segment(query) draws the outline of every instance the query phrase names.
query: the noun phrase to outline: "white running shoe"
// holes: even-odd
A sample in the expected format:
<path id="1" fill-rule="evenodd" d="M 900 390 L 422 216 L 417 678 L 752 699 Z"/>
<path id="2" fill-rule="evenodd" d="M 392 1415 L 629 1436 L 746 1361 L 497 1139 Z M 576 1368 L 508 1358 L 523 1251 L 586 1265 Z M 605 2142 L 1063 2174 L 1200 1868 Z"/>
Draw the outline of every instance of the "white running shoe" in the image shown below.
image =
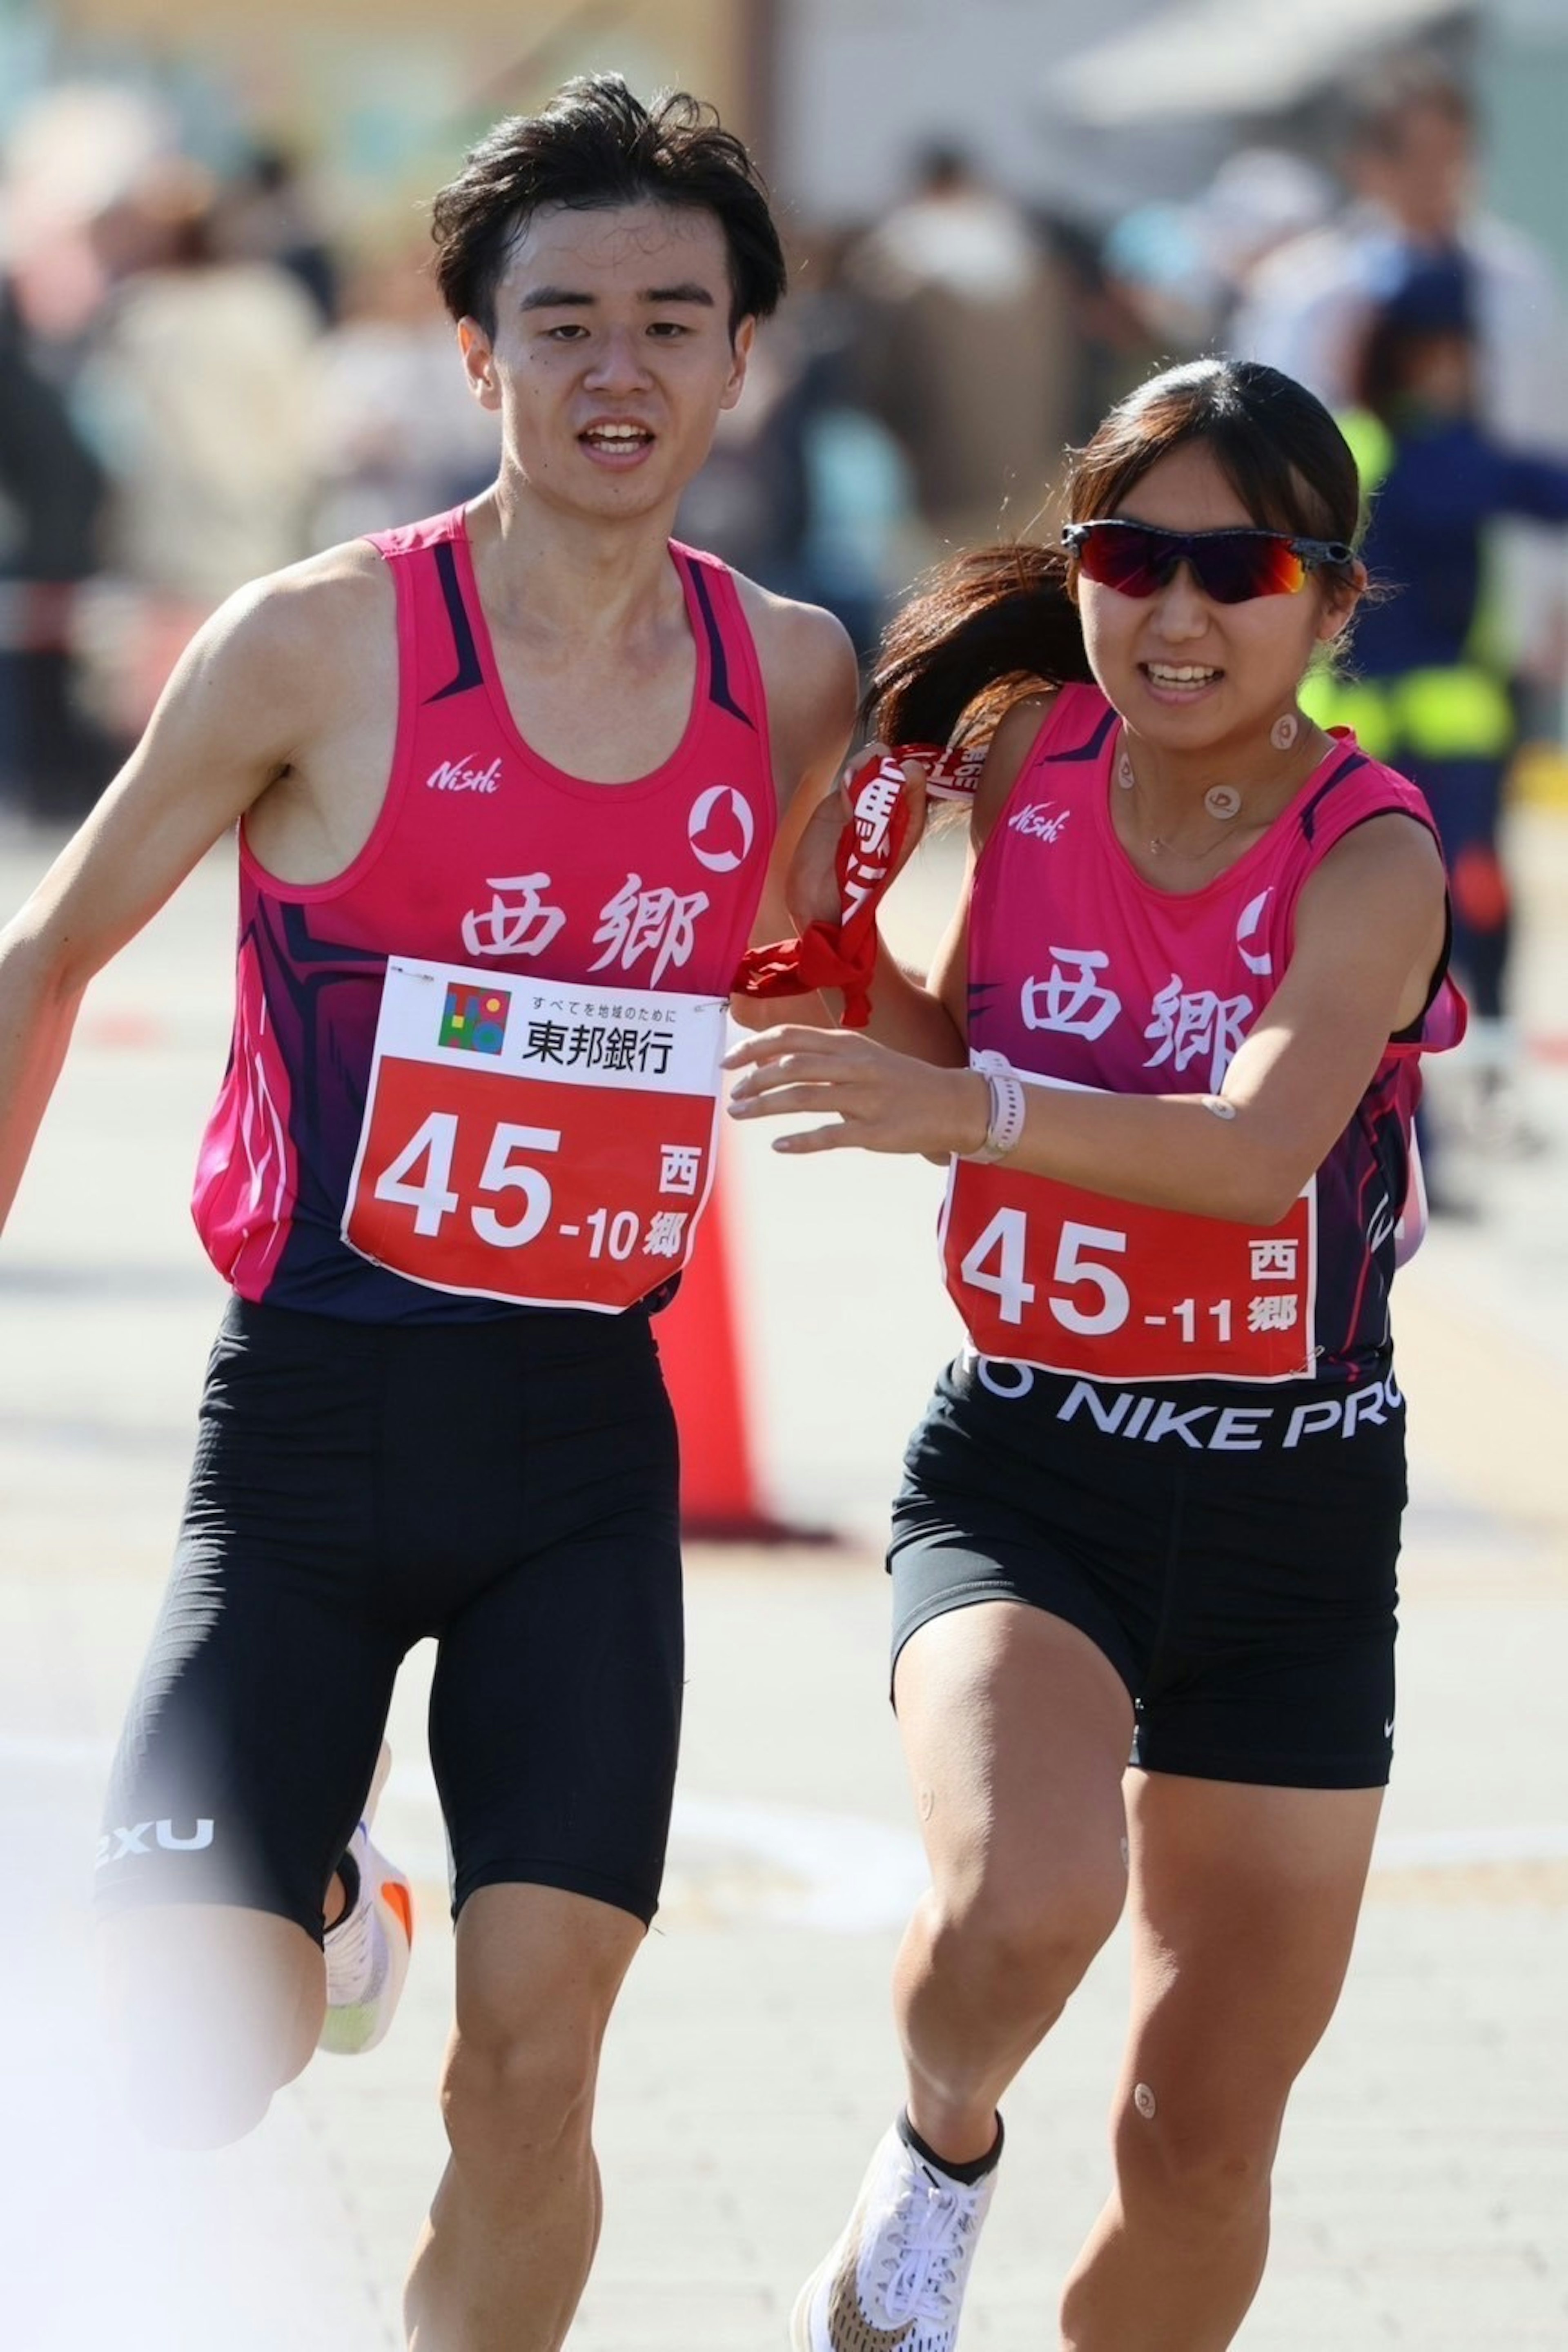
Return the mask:
<path id="1" fill-rule="evenodd" d="M 384 1742 L 363 1819 L 349 1843 L 348 1857 L 358 1871 L 358 1896 L 341 1920 L 324 1937 L 328 2003 L 318 2048 L 337 2054 L 360 2054 L 378 2046 L 391 2024 L 407 1972 L 413 1933 L 413 1905 L 407 1878 L 371 1843 L 370 1828 L 391 1761 L 390 1749 Z"/>
<path id="2" fill-rule="evenodd" d="M 793 2352 L 953 2352 L 968 2271 L 995 2185 L 995 2167 L 971 2188 L 928 2166 L 907 2144 L 895 2126 L 877 2147 L 846 2231 L 801 2291 L 790 2326 Z"/>

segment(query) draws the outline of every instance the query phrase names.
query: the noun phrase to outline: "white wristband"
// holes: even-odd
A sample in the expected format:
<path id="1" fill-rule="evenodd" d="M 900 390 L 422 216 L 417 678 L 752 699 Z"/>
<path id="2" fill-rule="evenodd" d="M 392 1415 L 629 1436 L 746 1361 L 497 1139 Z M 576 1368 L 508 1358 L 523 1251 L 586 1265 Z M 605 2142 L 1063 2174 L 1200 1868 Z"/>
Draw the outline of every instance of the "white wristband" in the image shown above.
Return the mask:
<path id="1" fill-rule="evenodd" d="M 1026 1118 L 1026 1096 L 1024 1085 L 1000 1053 L 984 1053 L 975 1057 L 973 1067 L 985 1077 L 990 1096 L 990 1117 L 982 1148 L 966 1156 L 981 1164 L 993 1164 L 1008 1156 L 1023 1135 Z"/>

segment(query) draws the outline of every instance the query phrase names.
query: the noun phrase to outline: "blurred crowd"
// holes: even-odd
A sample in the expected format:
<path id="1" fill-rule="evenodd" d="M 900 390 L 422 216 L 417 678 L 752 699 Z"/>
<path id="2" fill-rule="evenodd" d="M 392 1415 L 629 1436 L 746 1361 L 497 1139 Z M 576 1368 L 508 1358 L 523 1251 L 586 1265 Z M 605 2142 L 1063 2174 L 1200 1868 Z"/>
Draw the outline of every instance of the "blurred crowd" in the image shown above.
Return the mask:
<path id="1" fill-rule="evenodd" d="M 1363 614 L 1351 671 L 1314 683 L 1316 714 L 1419 778 L 1437 811 L 1454 877 L 1458 955 L 1478 1015 L 1472 1108 L 1500 1145 L 1529 1149 L 1509 1018 L 1510 891 L 1498 840 L 1507 782 L 1522 743 L 1560 761 L 1568 651 L 1568 419 L 1563 309 L 1546 256 L 1478 203 L 1478 123 L 1468 92 L 1445 69 L 1419 58 L 1393 61 L 1345 92 L 1338 152 L 1311 155 L 1263 145 L 1233 152 L 1196 198 L 1143 205 L 1110 226 L 1037 216 L 949 143 L 915 155 L 902 199 L 856 233 L 796 233 L 795 296 L 759 344 L 750 387 L 689 498 L 679 529 L 772 587 L 828 604 L 867 653 L 903 585 L 950 547 L 1052 530 L 1062 457 L 1117 396 L 1162 362 L 1215 350 L 1270 361 L 1310 385 L 1342 417 L 1363 470 L 1373 574 L 1393 592 Z M 155 107 L 120 89 L 59 87 L 16 123 L 0 159 L 0 810 L 65 820 L 88 806 L 139 731 L 179 649 L 199 619 L 240 583 L 337 540 L 452 505 L 491 478 L 495 425 L 468 396 L 425 265 L 422 226 L 411 207 L 385 235 L 333 236 L 296 159 L 259 143 L 220 176 L 194 162 Z"/>
<path id="2" fill-rule="evenodd" d="M 324 229 L 306 179 L 288 153 L 258 143 L 222 176 L 190 158 L 156 107 L 123 90 L 64 87 L 39 101 L 9 139 L 0 182 L 0 807 L 68 819 L 90 803 L 141 730 L 179 651 L 198 622 L 238 585 L 341 539 L 454 504 L 493 477 L 496 428 L 468 396 L 424 264 L 427 247 L 416 215 L 406 213 L 391 234 L 341 251 Z"/>

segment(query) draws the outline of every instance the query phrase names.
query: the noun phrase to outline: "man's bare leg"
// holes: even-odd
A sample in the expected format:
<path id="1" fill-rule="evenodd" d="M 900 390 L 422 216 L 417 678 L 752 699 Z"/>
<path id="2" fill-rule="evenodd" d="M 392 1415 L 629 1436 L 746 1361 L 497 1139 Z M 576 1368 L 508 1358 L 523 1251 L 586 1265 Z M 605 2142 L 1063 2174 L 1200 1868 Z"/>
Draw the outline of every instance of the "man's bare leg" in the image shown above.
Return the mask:
<path id="1" fill-rule="evenodd" d="M 133 2117 L 151 2138 L 167 2146 L 194 2149 L 223 2147 L 247 2136 L 264 2118 L 273 2095 L 302 2071 L 317 2045 L 326 2000 L 321 1949 L 298 1925 L 274 1915 L 232 1906 L 145 1905 L 115 1915 L 103 1930 L 104 1968 L 111 2034 L 122 2055 L 127 2097 Z"/>
<path id="2" fill-rule="evenodd" d="M 443 2085 L 443 2114 L 452 2151 L 410 2273 L 405 2307 L 412 2352 L 559 2352 L 585 2284 L 598 2236 L 602 2200 L 591 2132 L 600 2049 L 611 2009 L 646 1930 L 633 1915 L 588 1898 L 543 1886 L 482 1887 L 464 1906 L 458 1927 L 456 2025 Z"/>

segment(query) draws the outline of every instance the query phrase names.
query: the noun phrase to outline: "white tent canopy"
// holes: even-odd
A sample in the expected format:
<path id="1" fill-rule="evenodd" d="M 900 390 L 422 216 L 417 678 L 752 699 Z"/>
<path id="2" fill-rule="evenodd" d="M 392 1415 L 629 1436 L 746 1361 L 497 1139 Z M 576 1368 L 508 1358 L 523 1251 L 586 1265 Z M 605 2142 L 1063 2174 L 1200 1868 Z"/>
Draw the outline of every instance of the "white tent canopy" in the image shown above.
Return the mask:
<path id="1" fill-rule="evenodd" d="M 1464 0 L 1182 0 L 1155 16 L 1079 55 L 1047 79 L 1044 94 L 1053 111 L 1103 129 L 1155 117 L 1237 115 L 1279 111 L 1301 100 L 1363 56 L 1468 12 Z"/>

